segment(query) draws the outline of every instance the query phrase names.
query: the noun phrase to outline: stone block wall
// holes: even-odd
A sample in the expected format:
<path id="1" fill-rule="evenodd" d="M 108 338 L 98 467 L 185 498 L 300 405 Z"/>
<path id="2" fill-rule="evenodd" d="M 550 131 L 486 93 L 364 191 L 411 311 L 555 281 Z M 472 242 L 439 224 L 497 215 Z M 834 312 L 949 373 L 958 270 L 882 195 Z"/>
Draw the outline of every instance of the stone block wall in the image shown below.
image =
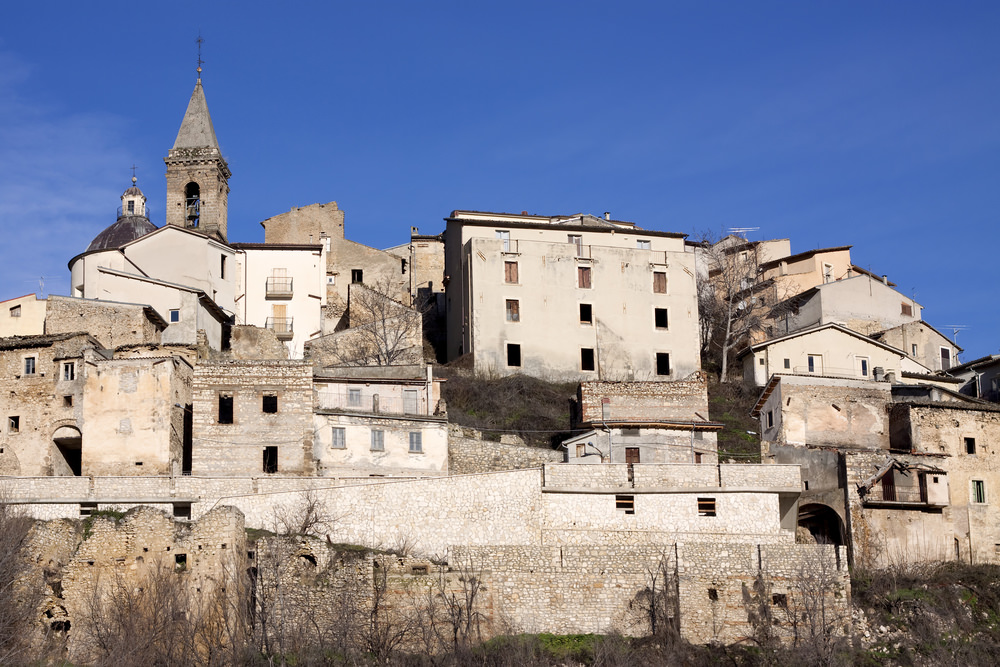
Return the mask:
<path id="1" fill-rule="evenodd" d="M 655 420 L 708 421 L 707 380 L 705 374 L 699 371 L 685 378 L 670 382 L 628 382 L 594 381 L 581 382 L 578 391 L 579 422 L 598 422 L 602 420 Z"/>
<path id="2" fill-rule="evenodd" d="M 451 424 L 448 431 L 448 467 L 451 474 L 463 474 L 499 471 L 541 467 L 547 463 L 561 462 L 564 456 L 562 451 L 494 441 L 484 439 L 480 431 Z"/>
<path id="3" fill-rule="evenodd" d="M 165 322 L 154 320 L 146 306 L 75 298 L 53 295 L 48 298 L 45 322 L 45 333 L 50 334 L 75 332 L 85 330 L 97 339 L 106 348 L 112 349 L 120 346 L 152 343 L 159 344 Z"/>
<path id="4" fill-rule="evenodd" d="M 283 474 L 314 474 L 312 420 L 313 408 L 312 365 L 305 361 L 277 360 L 235 361 L 204 361 L 195 370 L 193 385 L 193 475 L 213 475 L 254 476 L 262 473 L 266 447 L 277 447 L 277 472 Z M 233 424 L 219 423 L 220 397 L 232 398 Z M 277 412 L 270 413 L 263 410 L 265 396 L 276 396 Z"/>

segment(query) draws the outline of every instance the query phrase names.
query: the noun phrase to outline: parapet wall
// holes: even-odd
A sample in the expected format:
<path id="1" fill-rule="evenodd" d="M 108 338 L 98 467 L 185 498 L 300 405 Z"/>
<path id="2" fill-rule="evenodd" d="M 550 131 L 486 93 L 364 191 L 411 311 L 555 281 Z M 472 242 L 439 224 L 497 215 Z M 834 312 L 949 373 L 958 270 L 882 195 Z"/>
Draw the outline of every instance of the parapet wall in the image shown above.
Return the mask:
<path id="1" fill-rule="evenodd" d="M 500 471 L 541 467 L 547 463 L 562 462 L 564 455 L 562 451 L 494 441 L 484 440 L 481 432 L 473 429 L 451 426 L 449 430 L 449 469 L 452 474 L 464 474 Z"/>

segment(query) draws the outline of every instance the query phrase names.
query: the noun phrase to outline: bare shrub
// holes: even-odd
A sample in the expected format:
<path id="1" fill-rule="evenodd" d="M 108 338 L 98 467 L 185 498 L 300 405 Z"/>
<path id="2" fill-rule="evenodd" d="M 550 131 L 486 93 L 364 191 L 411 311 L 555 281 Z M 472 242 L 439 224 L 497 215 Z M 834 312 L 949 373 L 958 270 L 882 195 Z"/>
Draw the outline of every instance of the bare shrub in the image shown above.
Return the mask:
<path id="1" fill-rule="evenodd" d="M 42 574 L 30 566 L 26 549 L 30 532 L 35 521 L 0 497 L 0 664 L 27 662 L 29 634 L 29 629 L 42 596 L 43 584 Z"/>

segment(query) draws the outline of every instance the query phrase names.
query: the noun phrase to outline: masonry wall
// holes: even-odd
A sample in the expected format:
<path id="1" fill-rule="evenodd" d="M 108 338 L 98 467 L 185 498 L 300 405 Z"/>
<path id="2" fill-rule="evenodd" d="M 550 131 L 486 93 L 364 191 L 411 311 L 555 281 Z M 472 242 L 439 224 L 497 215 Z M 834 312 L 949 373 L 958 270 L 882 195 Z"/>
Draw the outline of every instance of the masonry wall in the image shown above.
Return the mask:
<path id="1" fill-rule="evenodd" d="M 449 471 L 453 474 L 462 474 L 491 472 L 540 467 L 547 463 L 561 462 L 563 458 L 562 451 L 484 439 L 481 431 L 450 424 L 448 449 Z"/>
<path id="2" fill-rule="evenodd" d="M 308 362 L 279 360 L 253 361 L 205 361 L 196 367 L 193 383 L 193 451 L 192 472 L 197 475 L 218 476 L 254 476 L 262 473 L 266 447 L 277 447 L 277 473 L 302 475 L 314 473 L 312 421 L 313 394 L 312 389 L 312 367 Z M 223 424 L 219 422 L 220 396 L 232 397 L 233 424 Z M 277 411 L 272 413 L 263 412 L 265 395 L 277 396 Z"/>
<path id="3" fill-rule="evenodd" d="M 119 304 L 93 300 L 56 296 L 49 296 L 45 321 L 45 334 L 67 333 L 85 330 L 99 341 L 106 348 L 114 348 L 119 346 L 151 343 L 158 344 L 161 339 L 161 326 L 151 319 L 144 306 L 139 305 Z M 167 317 L 167 313 L 161 313 L 162 317 Z"/>
<path id="4" fill-rule="evenodd" d="M 673 419 L 687 421 L 708 421 L 707 377 L 700 371 L 685 378 L 670 382 L 605 382 L 591 381 L 581 382 L 578 391 L 578 420 L 582 422 L 598 422 L 604 420 L 647 420 L 664 421 Z"/>

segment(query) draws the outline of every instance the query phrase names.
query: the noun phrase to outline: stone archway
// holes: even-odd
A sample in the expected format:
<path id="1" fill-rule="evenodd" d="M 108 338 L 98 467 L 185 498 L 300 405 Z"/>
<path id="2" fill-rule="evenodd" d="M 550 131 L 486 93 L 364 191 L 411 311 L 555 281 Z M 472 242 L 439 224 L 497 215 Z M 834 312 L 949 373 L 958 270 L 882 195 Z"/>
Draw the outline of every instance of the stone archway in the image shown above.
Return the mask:
<path id="1" fill-rule="evenodd" d="M 52 456 L 53 466 L 53 476 L 82 476 L 82 436 L 80 431 L 76 426 L 64 425 L 56 429 L 52 436 L 53 450 Z"/>
<path id="2" fill-rule="evenodd" d="M 846 544 L 844 524 L 837 512 L 827 505 L 818 503 L 810 503 L 799 506 L 798 523 L 800 539 L 808 535 L 808 539 L 819 544 L 833 544 L 839 546 Z"/>

